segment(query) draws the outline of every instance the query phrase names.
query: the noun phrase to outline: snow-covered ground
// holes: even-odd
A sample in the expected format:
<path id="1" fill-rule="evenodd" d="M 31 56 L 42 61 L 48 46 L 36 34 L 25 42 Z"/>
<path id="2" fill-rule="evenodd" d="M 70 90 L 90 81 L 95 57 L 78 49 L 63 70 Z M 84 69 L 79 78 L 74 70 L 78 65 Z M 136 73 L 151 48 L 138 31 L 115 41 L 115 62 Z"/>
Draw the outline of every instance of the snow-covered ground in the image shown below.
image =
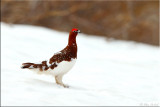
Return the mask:
<path id="1" fill-rule="evenodd" d="M 160 58 L 160 48 L 143 44 L 133 42 L 119 41 L 111 40 L 113 41 L 108 41 L 101 37 L 92 36 L 88 36 L 82 33 L 77 36 L 78 52 L 78 59 L 75 65 L 70 72 L 65 75 L 63 79 L 64 83 L 69 85 L 71 88 L 64 88 L 55 84 L 55 80 L 52 76 L 42 75 L 38 75 L 29 70 L 23 70 L 19 68 L 23 62 L 38 62 L 42 60 L 49 59 L 55 52 L 59 51 L 65 47 L 68 41 L 68 33 L 60 32 L 45 28 L 26 25 L 9 25 L 1 23 L 1 90 L 1 102 L 3 106 L 10 105 L 21 105 L 26 106 L 30 105 L 35 106 L 45 106 L 53 105 L 51 106 L 61 105 L 72 106 L 70 105 L 101 106 L 106 105 L 110 106 L 123 105 L 133 105 L 137 106 L 144 105 L 160 105 Z"/>

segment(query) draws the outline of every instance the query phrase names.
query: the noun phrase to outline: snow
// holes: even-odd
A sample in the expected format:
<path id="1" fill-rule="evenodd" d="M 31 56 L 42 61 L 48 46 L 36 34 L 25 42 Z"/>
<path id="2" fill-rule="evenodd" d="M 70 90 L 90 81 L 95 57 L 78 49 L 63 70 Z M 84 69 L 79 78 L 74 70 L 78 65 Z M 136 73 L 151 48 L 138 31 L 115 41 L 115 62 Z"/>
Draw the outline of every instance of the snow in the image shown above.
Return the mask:
<path id="1" fill-rule="evenodd" d="M 1 22 L 1 93 L 1 102 L 2 106 L 65 106 L 113 106 L 125 106 L 130 105 L 134 106 L 147 105 L 160 105 L 160 78 L 160 68 L 159 70 L 160 62 L 160 48 L 144 44 L 133 42 L 110 40 L 108 41 L 102 37 L 92 36 L 88 36 L 82 33 L 77 36 L 78 53 L 76 65 L 64 76 L 63 81 L 64 83 L 69 85 L 71 88 L 65 88 L 61 86 L 56 85 L 55 81 L 53 77 L 48 75 L 38 75 L 34 73 L 29 70 L 22 70 L 20 67 L 22 63 L 27 62 L 41 62 L 42 60 L 49 59 L 55 53 L 59 51 L 64 48 L 67 44 L 68 40 L 68 32 L 60 32 L 45 28 L 27 25 L 9 25 Z"/>

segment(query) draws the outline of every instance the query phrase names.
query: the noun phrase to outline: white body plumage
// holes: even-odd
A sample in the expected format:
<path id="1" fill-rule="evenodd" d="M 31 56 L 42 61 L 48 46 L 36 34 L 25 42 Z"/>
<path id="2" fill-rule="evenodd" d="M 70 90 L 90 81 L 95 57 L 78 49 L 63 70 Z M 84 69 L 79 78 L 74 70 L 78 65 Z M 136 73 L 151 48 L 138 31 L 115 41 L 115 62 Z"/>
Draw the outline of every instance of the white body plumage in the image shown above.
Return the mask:
<path id="1" fill-rule="evenodd" d="M 51 69 L 49 68 L 48 70 L 44 71 L 40 71 L 39 68 L 30 69 L 30 70 L 35 72 L 39 74 L 54 75 L 52 76 L 62 75 L 66 74 L 74 65 L 76 61 L 76 57 L 74 60 L 72 57 L 71 61 L 63 61 L 59 63 L 57 63 L 57 67 L 53 68 L 55 69 Z"/>

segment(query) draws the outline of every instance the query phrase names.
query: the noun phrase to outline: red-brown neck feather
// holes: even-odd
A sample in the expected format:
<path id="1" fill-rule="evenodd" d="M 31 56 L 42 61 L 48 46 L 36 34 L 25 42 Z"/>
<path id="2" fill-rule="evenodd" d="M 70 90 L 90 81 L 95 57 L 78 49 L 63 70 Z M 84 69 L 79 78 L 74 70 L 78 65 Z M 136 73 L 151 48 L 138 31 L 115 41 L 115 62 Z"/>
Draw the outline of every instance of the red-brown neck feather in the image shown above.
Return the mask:
<path id="1" fill-rule="evenodd" d="M 70 48 L 72 56 L 72 57 L 77 58 L 77 48 L 76 37 L 78 33 L 74 32 L 71 31 L 69 35 L 68 44 L 67 48 Z"/>
<path id="2" fill-rule="evenodd" d="M 76 39 L 77 33 L 71 31 L 69 35 L 68 45 L 70 46 L 74 45 L 78 45 L 76 43 Z"/>

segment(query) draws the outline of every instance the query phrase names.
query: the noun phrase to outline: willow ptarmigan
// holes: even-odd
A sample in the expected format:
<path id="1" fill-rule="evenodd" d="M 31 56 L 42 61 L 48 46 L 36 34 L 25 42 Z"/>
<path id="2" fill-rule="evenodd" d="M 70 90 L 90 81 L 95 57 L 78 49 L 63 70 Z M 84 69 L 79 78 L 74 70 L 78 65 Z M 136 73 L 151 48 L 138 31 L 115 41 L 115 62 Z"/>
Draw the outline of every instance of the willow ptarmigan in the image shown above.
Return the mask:
<path id="1" fill-rule="evenodd" d="M 80 30 L 79 30 L 75 28 L 71 30 L 69 35 L 68 44 L 64 49 L 54 54 L 49 60 L 50 61 L 42 61 L 42 62 L 38 64 L 32 63 L 23 63 L 21 68 L 23 69 L 27 69 L 26 68 L 30 70 L 34 71 L 40 74 L 49 74 L 54 76 L 55 78 L 56 83 L 65 87 L 69 87 L 65 85 L 64 85 L 62 81 L 62 78 L 64 74 L 65 74 L 72 68 L 76 61 L 77 57 L 77 50 L 76 37 L 79 32 L 80 34 Z"/>

